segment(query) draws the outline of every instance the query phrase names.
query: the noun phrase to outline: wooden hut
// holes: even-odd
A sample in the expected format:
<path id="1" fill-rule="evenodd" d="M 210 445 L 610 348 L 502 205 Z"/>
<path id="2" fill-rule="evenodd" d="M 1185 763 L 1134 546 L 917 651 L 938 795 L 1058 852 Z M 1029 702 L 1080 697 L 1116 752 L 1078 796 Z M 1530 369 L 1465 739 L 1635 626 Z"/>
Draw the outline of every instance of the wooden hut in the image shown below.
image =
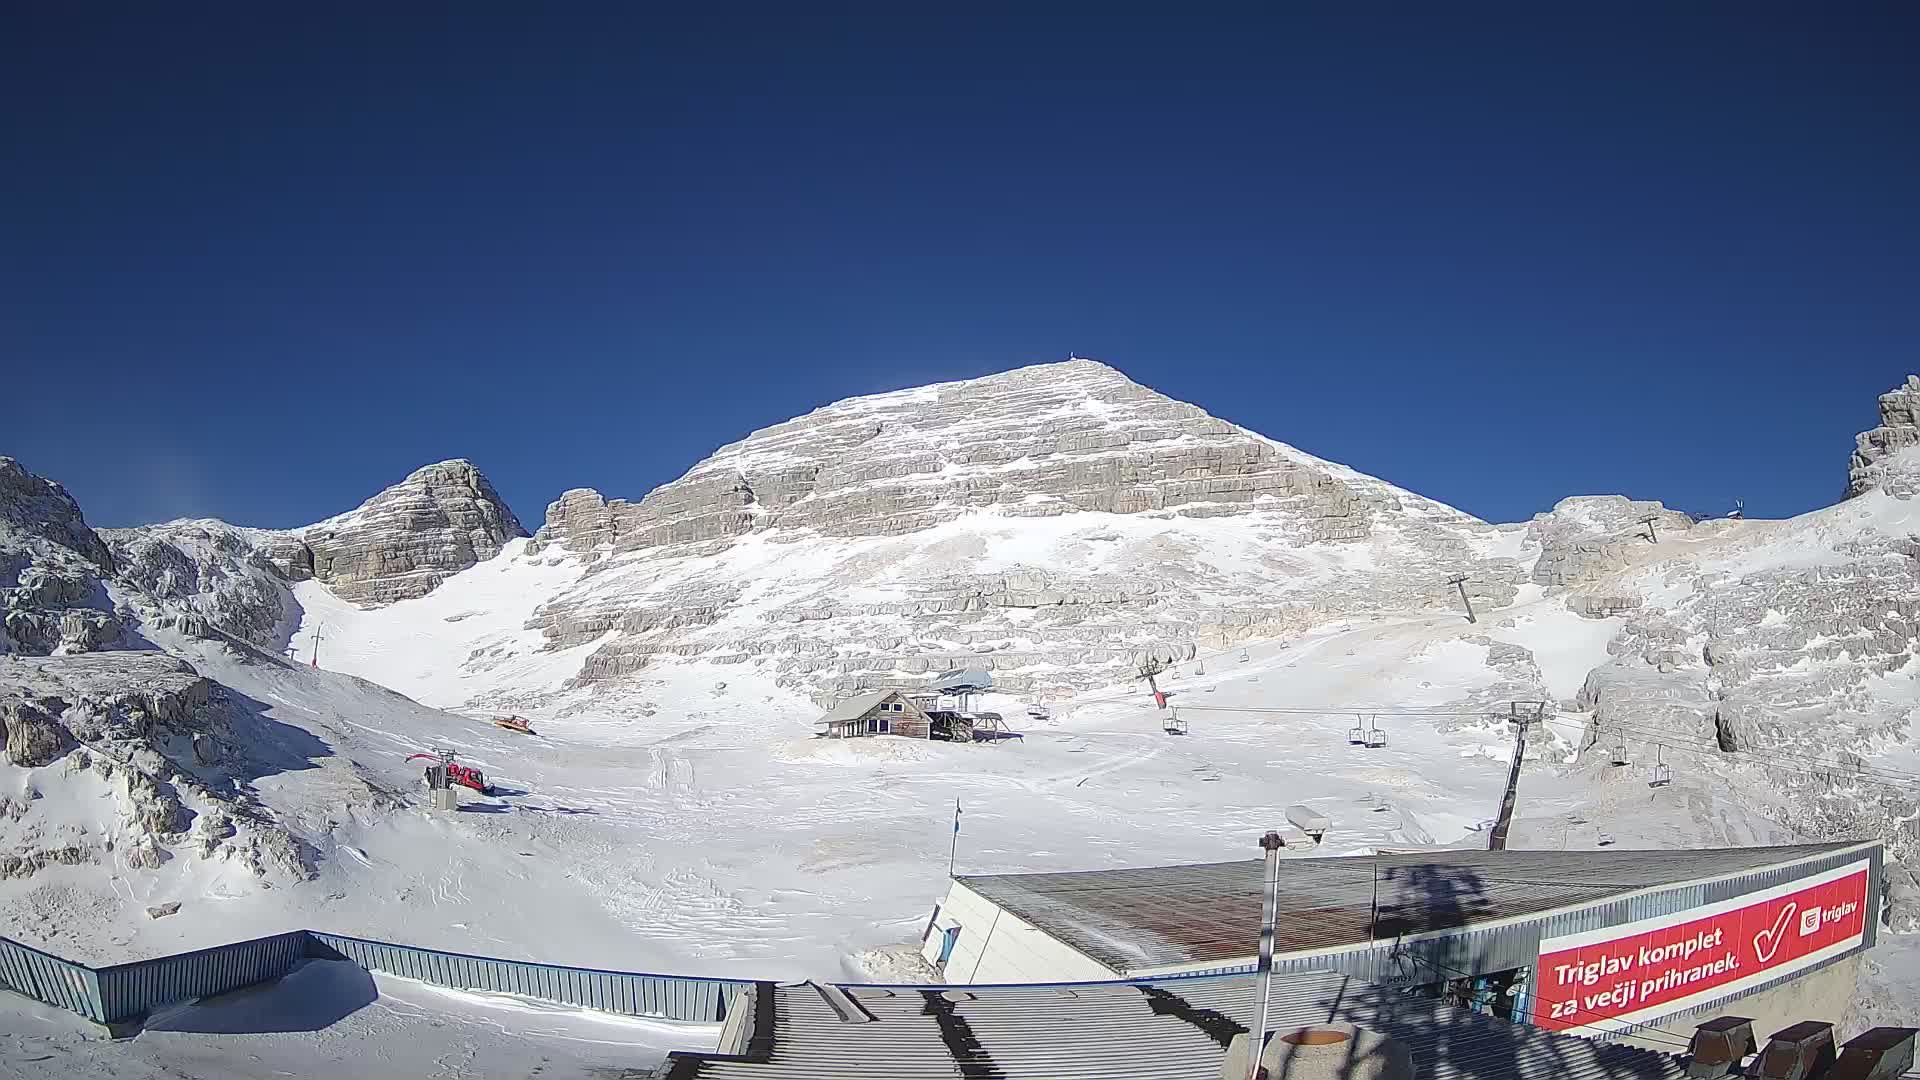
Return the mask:
<path id="1" fill-rule="evenodd" d="M 816 724 L 818 738 L 846 738 L 891 735 L 925 739 L 930 737 L 930 720 L 920 704 L 899 690 L 878 690 L 848 698 L 834 705 Z"/>

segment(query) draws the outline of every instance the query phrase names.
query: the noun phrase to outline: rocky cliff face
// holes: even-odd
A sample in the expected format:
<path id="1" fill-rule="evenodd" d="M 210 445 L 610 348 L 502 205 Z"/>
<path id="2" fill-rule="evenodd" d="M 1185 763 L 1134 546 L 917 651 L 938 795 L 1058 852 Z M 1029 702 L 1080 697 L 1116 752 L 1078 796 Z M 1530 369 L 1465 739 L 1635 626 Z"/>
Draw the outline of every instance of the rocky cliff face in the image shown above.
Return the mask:
<path id="1" fill-rule="evenodd" d="M 0 660 L 0 880 L 30 878 L 47 867 L 119 860 L 136 870 L 157 868 L 180 846 L 194 844 L 203 857 L 237 858 L 263 877 L 274 871 L 304 876 L 307 860 L 298 842 L 264 813 L 238 780 L 251 766 L 234 752 L 229 734 L 235 703 L 190 665 L 153 648 L 127 629 L 170 626 L 191 613 L 206 634 L 215 623 L 241 637 L 269 637 L 278 630 L 259 622 L 267 610 L 283 625 L 290 616 L 277 570 L 255 553 L 243 531 L 206 521 L 98 534 L 86 526 L 79 507 L 59 485 L 35 476 L 10 459 L 0 459 L 0 583 L 6 611 Z M 74 801 L 113 806 L 106 818 L 67 810 Z M 109 591 L 122 593 L 127 603 L 116 606 Z"/>
<path id="2" fill-rule="evenodd" d="M 826 696 L 865 686 L 920 684 L 929 671 L 984 666 L 1007 688 L 1045 690 L 1100 684 L 1144 658 L 1185 659 L 1204 646 L 1309 625 L 1339 612 L 1452 603 L 1448 574 L 1470 572 L 1476 595 L 1510 599 L 1523 576 L 1515 560 L 1491 555 L 1500 538 L 1495 528 L 1450 508 L 1265 438 L 1137 385 L 1109 366 L 1077 359 L 978 379 L 842 401 L 727 445 L 674 482 L 633 503 L 574 489 L 555 502 L 527 554 L 594 562 L 584 580 L 542 607 L 533 623 L 556 649 L 600 641 L 575 680 L 584 684 L 620 677 L 672 658 L 770 661 L 787 684 Z"/>
<path id="3" fill-rule="evenodd" d="M 309 573 L 344 598 L 369 606 L 426 595 L 447 577 L 494 556 L 508 540 L 528 535 L 483 474 L 467 460 L 457 459 L 424 466 L 352 511 L 297 531 L 307 551 L 289 548 L 279 555 L 291 574 Z"/>
<path id="4" fill-rule="evenodd" d="M 238 527 L 212 519 L 178 521 L 101 533 L 127 600 L 146 624 L 204 637 L 223 632 L 270 651 L 280 650 L 301 612 L 289 586 L 316 577 L 339 595 L 365 608 L 426 595 L 447 577 L 496 555 L 507 541 L 526 534 L 485 476 L 466 460 L 452 460 L 423 467 L 350 512 L 302 529 L 280 531 Z"/>
<path id="5" fill-rule="evenodd" d="M 1784 822 L 1813 837 L 1884 835 L 1898 863 L 1890 866 L 1890 924 L 1920 930 L 1920 882 L 1909 868 L 1920 867 L 1920 802 L 1900 760 L 1916 723 L 1914 680 L 1920 676 L 1920 518 L 1911 499 L 1912 393 L 1909 388 L 1880 398 L 1881 426 L 1860 436 L 1849 502 L 1784 522 L 1703 522 L 1691 536 L 1708 540 L 1696 552 L 1644 554 L 1628 569 L 1613 567 L 1598 588 L 1617 599 L 1626 621 L 1609 645 L 1611 661 L 1590 671 L 1576 705 L 1590 712 L 1593 743 L 1625 742 L 1636 761 L 1663 749 L 1676 767 L 1725 774 L 1729 788 L 1777 803 Z"/>
<path id="6" fill-rule="evenodd" d="M 272 652 L 279 652 L 300 613 L 287 585 L 298 578 L 299 561 L 288 554 L 307 550 L 288 534 L 239 528 L 211 519 L 180 521 L 131 529 L 101 531 L 113 555 L 130 604 L 139 609 L 145 625 L 176 629 L 200 638 L 220 631 Z"/>
<path id="7" fill-rule="evenodd" d="M 761 431 L 727 447 L 637 503 L 605 500 L 590 490 L 571 490 L 552 506 L 535 547 L 557 544 L 572 551 L 620 553 L 681 543 L 723 540 L 765 530 L 792 529 L 848 538 L 915 533 L 984 510 L 1008 517 L 1046 517 L 1085 511 L 1198 518 L 1283 510 L 1298 542 L 1365 541 L 1379 516 L 1465 522 L 1473 519 L 1379 481 L 1285 447 L 1134 383 L 1112 368 L 1088 359 L 1023 368 L 996 376 L 844 401 Z"/>
<path id="8" fill-rule="evenodd" d="M 1910 498 L 1920 491 L 1920 459 L 1916 459 L 1920 445 L 1920 375 L 1909 375 L 1903 385 L 1879 397 L 1880 424 L 1856 436 L 1856 449 L 1850 461 L 1847 495 L 1852 497 L 1877 488 L 1899 498 Z"/>
<path id="9" fill-rule="evenodd" d="M 1532 582 L 1545 586 L 1574 586 L 1586 584 L 1633 563 L 1639 553 L 1663 537 L 1683 534 L 1694 525 L 1685 513 L 1668 510 L 1658 501 L 1635 501 L 1619 495 L 1574 497 L 1562 500 L 1550 513 L 1538 515 L 1527 525 L 1527 539 L 1542 549 L 1531 575 Z"/>
<path id="10" fill-rule="evenodd" d="M 117 638 L 122 630 L 101 581 L 114 572 L 114 561 L 104 542 L 87 525 L 78 505 L 59 484 L 37 477 L 12 458 L 0 457 L 0 653 L 46 654 L 84 652 L 101 647 Z"/>

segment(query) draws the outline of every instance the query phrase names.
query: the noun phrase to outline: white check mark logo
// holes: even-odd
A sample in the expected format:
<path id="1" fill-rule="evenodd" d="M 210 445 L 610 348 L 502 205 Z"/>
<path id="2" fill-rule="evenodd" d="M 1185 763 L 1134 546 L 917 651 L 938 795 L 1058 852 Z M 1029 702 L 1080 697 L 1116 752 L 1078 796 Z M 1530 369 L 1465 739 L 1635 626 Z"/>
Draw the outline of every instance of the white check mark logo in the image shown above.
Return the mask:
<path id="1" fill-rule="evenodd" d="M 1782 943 L 1782 931 L 1791 919 L 1797 908 L 1797 902 L 1788 904 L 1780 913 L 1771 929 L 1763 930 L 1756 934 L 1753 941 L 1755 953 L 1759 962 L 1763 964 L 1770 962 Z"/>

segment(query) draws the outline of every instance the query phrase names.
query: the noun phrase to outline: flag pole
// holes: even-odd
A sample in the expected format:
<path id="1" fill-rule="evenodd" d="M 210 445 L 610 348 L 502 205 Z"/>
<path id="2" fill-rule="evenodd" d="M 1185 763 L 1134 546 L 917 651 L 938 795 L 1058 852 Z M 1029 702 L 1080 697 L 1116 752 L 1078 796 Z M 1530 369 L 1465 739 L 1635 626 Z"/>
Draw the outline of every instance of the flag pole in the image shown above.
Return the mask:
<path id="1" fill-rule="evenodd" d="M 950 846 L 949 877 L 953 876 L 957 851 L 957 841 L 960 831 L 961 805 L 960 800 L 956 797 L 952 838 Z"/>

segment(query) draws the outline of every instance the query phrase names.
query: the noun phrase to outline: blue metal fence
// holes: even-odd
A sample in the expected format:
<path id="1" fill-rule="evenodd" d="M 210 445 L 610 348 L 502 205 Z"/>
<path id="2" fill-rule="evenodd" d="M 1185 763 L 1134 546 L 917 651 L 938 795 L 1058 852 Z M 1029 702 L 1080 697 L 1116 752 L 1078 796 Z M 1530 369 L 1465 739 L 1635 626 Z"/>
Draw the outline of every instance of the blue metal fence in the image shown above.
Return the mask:
<path id="1" fill-rule="evenodd" d="M 572 967 L 467 955 L 309 931 L 309 955 L 348 960 L 364 969 L 456 989 L 512 994 L 618 1014 L 688 1022 L 717 1023 L 725 1019 L 732 998 L 752 985 L 751 981 L 651 974 Z"/>
<path id="2" fill-rule="evenodd" d="M 91 969 L 0 936 L 0 989 L 9 990 L 38 1001 L 75 1012 L 99 1023 L 109 1019 L 103 1005 L 98 974 Z"/>
<path id="3" fill-rule="evenodd" d="M 232 991 L 285 976 L 306 957 L 349 961 L 367 970 L 456 989 L 510 994 L 618 1014 L 694 1023 L 723 1022 L 735 996 L 752 985 L 751 981 L 589 969 L 460 954 L 311 931 L 300 930 L 190 952 L 94 969 L 0 937 L 0 990 L 9 990 L 105 1024 L 133 1019 L 170 1004 Z"/>
<path id="4" fill-rule="evenodd" d="M 109 1021 L 141 1016 L 161 1006 L 238 989 L 281 977 L 291 971 L 306 954 L 306 931 L 293 932 L 99 969 L 96 973 L 105 1017 Z"/>

